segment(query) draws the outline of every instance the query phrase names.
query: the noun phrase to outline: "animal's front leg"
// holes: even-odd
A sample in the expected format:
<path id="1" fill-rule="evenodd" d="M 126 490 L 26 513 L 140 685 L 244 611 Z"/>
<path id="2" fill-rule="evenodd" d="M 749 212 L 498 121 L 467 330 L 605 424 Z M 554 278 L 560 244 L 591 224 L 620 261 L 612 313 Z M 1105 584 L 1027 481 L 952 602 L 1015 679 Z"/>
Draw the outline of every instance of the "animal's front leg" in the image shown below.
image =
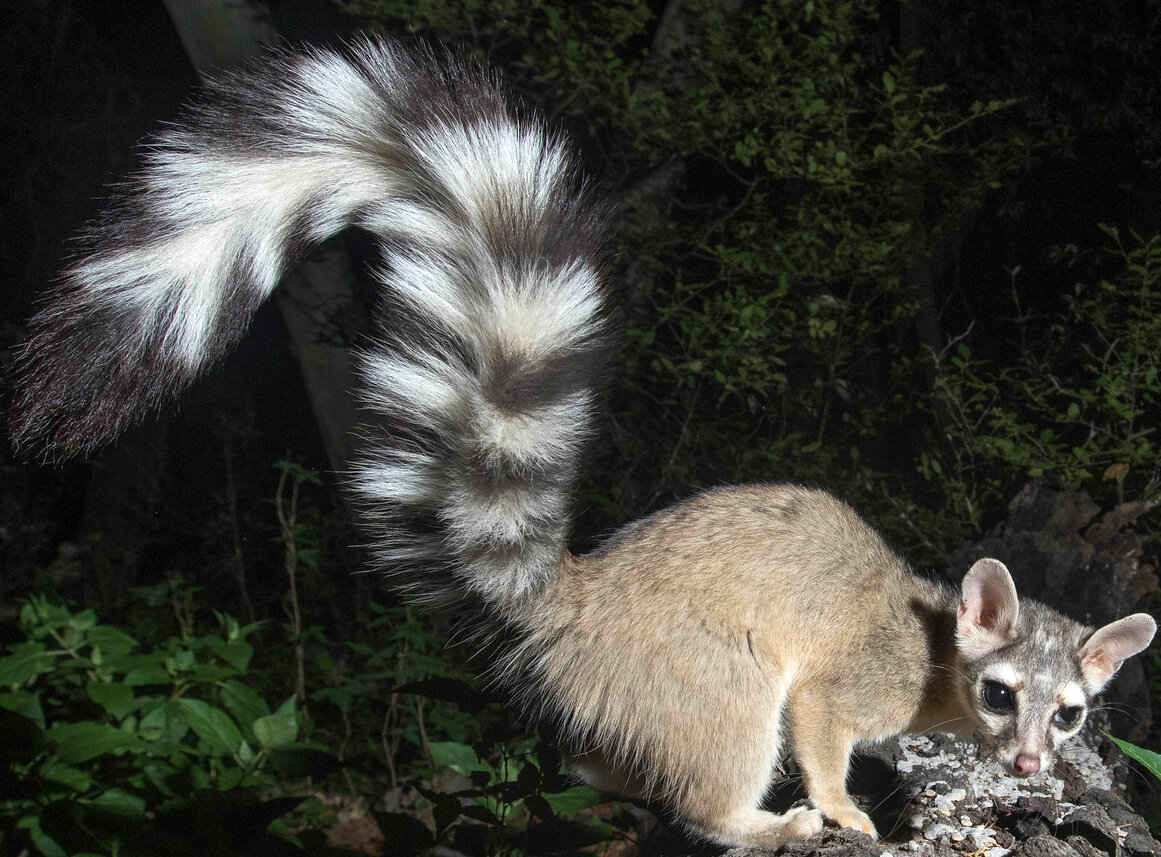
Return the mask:
<path id="1" fill-rule="evenodd" d="M 878 835 L 873 823 L 867 814 L 858 808 L 846 790 L 846 780 L 854 737 L 834 712 L 835 701 L 822 695 L 801 692 L 792 700 L 793 734 L 793 750 L 804 775 L 806 789 L 812 803 L 826 816 L 840 825 L 864 832 L 877 839 Z"/>

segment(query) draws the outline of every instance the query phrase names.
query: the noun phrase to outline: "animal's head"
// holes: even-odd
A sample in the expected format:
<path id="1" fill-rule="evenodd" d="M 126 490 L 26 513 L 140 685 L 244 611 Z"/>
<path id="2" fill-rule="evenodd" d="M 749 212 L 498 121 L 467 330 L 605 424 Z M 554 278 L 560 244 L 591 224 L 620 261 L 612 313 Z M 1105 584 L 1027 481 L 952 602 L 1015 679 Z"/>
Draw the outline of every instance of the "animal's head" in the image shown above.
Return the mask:
<path id="1" fill-rule="evenodd" d="M 1149 614 L 1133 614 L 1094 631 L 1033 600 L 1019 601 L 1010 573 L 999 560 L 981 559 L 965 574 L 957 617 L 956 639 L 963 690 L 971 715 L 990 750 L 1010 773 L 1026 778 L 1051 765 L 1055 747 L 1081 730 L 1093 698 L 1108 684 L 1126 659 L 1148 648 L 1157 626 Z"/>

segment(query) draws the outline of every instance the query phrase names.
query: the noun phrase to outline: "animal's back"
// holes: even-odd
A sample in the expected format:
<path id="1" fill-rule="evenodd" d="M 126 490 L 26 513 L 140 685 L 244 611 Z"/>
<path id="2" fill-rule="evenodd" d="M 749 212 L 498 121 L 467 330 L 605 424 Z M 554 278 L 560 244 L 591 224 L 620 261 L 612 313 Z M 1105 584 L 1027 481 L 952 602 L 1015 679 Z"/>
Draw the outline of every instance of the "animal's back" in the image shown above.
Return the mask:
<path id="1" fill-rule="evenodd" d="M 758 656 L 785 663 L 808 664 L 824 639 L 844 640 L 853 646 L 874 630 L 873 615 L 889 618 L 896 605 L 913 593 L 930 590 L 851 507 L 824 491 L 786 484 L 757 484 L 710 490 L 626 527 L 595 552 L 577 559 L 560 581 L 551 601 L 581 625 L 615 627 L 621 639 L 673 634 L 676 629 L 745 642 Z"/>

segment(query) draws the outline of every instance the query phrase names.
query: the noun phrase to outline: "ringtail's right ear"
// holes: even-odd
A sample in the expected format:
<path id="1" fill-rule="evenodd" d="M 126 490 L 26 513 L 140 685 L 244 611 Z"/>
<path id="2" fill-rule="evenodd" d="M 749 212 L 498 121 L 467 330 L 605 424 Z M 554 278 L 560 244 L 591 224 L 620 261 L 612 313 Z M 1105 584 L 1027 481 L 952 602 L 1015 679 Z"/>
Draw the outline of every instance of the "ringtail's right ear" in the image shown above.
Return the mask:
<path id="1" fill-rule="evenodd" d="M 1093 633 L 1080 648 L 1078 655 L 1087 692 L 1091 695 L 1099 692 L 1113 677 L 1126 659 L 1141 652 L 1149 646 L 1156 631 L 1156 622 L 1149 614 L 1139 613 L 1128 616 L 1104 626 Z"/>
<path id="2" fill-rule="evenodd" d="M 965 576 L 962 585 L 962 594 L 957 613 L 956 639 L 958 648 L 967 657 L 974 660 L 996 650 L 1014 639 L 1019 616 L 1019 603 L 1014 583 L 1006 566 L 996 559 L 984 558 L 974 563 Z"/>

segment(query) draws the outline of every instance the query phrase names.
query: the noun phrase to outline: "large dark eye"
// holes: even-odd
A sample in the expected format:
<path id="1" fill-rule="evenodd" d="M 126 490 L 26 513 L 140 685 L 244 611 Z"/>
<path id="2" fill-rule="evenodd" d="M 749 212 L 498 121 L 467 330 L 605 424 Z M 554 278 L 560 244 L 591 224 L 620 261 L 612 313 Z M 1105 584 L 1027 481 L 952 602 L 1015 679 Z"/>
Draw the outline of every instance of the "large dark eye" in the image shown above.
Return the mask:
<path id="1" fill-rule="evenodd" d="M 1084 711 L 1081 707 L 1073 706 L 1059 708 L 1055 713 L 1053 719 L 1055 725 L 1065 728 L 1070 728 L 1076 725 Z"/>
<path id="2" fill-rule="evenodd" d="M 988 680 L 984 682 L 982 697 L 985 705 L 996 711 L 1003 712 L 1009 712 L 1015 709 L 1015 700 L 1013 691 L 1001 682 Z"/>

